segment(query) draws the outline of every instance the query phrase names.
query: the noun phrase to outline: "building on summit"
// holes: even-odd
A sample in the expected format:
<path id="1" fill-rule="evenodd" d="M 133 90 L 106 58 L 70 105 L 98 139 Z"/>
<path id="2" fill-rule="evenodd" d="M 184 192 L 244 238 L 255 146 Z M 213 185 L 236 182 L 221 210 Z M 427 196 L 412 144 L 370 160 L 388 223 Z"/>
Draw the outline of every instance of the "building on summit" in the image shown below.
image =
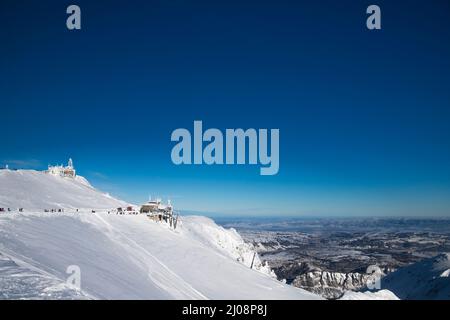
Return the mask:
<path id="1" fill-rule="evenodd" d="M 68 162 L 67 166 L 60 165 L 58 166 L 53 166 L 49 165 L 47 170 L 45 171 L 46 173 L 58 176 L 75 178 L 76 174 L 76 171 L 73 165 L 73 162 L 71 158 L 70 158 Z"/>

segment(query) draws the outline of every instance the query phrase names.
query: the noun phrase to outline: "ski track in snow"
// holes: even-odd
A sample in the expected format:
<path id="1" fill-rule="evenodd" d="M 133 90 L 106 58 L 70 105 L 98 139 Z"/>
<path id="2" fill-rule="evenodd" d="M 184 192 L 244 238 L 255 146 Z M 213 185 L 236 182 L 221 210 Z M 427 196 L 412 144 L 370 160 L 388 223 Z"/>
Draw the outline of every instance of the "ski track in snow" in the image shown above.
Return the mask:
<path id="1" fill-rule="evenodd" d="M 122 246 L 127 247 L 121 240 L 125 240 L 127 243 L 130 250 L 139 251 L 145 254 L 144 260 L 148 265 L 149 272 L 148 275 L 160 288 L 173 294 L 176 299 L 209 299 L 194 288 L 171 270 L 163 263 L 144 248 L 115 228 L 104 219 L 97 214 L 94 216 L 107 226 L 109 232 L 112 240 Z M 154 270 L 161 270 L 161 268 L 166 272 L 151 271 Z M 138 250 L 134 249 L 138 247 Z"/>

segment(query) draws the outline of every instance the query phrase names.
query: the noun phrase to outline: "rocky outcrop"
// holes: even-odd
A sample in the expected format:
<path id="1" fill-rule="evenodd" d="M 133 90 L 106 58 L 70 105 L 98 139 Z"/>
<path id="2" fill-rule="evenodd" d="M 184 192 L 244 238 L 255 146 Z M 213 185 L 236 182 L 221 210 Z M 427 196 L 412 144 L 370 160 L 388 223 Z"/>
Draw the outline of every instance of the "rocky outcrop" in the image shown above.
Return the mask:
<path id="1" fill-rule="evenodd" d="M 323 271 L 319 269 L 307 272 L 296 277 L 292 283 L 294 286 L 305 289 L 309 291 L 320 295 L 328 299 L 339 299 L 346 291 L 351 290 L 355 291 L 365 287 L 369 278 L 369 274 L 353 273 L 344 273 Z"/>

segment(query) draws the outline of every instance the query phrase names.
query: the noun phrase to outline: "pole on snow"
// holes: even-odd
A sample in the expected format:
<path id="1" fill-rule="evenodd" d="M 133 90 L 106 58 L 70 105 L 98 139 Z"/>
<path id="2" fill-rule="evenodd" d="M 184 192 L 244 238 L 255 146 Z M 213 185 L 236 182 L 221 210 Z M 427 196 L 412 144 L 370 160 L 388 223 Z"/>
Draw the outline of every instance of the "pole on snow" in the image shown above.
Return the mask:
<path id="1" fill-rule="evenodd" d="M 252 259 L 252 262 L 250 268 L 251 270 L 253 267 L 254 261 L 256 256 L 256 252 L 255 251 Z"/>

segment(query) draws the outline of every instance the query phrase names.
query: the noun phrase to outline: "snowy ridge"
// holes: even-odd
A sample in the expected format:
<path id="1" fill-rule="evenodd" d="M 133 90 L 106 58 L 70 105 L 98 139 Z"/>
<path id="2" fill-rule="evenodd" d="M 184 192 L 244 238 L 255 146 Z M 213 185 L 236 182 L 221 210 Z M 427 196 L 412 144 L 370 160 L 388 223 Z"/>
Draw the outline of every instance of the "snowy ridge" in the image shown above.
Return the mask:
<path id="1" fill-rule="evenodd" d="M 401 299 L 412 299 L 416 300 L 425 299 L 450 299 L 450 280 L 448 277 L 450 266 L 450 253 L 444 253 L 432 258 L 428 258 L 421 261 L 400 269 L 388 275 L 382 279 L 381 284 L 383 289 L 387 289 L 395 293 Z"/>
<path id="2" fill-rule="evenodd" d="M 348 291 L 339 299 L 342 300 L 399 300 L 399 299 L 395 294 L 388 290 L 378 290 L 380 291 L 373 292 L 369 291 L 363 292 L 358 292 Z"/>
<path id="3" fill-rule="evenodd" d="M 14 209 L 23 208 L 27 210 L 43 211 L 45 209 L 110 209 L 126 205 L 126 203 L 116 199 L 93 188 L 85 178 L 80 176 L 73 178 L 56 176 L 33 170 L 0 170 L 0 207 Z"/>
<path id="4" fill-rule="evenodd" d="M 212 245 L 233 259 L 240 262 L 246 266 L 255 269 L 276 279 L 276 275 L 267 264 L 262 263 L 253 245 L 245 242 L 236 230 L 232 228 L 226 229 L 218 225 L 212 220 L 206 217 L 198 216 L 186 216 L 182 220 L 183 229 L 191 233 L 198 240 L 208 245 Z"/>

